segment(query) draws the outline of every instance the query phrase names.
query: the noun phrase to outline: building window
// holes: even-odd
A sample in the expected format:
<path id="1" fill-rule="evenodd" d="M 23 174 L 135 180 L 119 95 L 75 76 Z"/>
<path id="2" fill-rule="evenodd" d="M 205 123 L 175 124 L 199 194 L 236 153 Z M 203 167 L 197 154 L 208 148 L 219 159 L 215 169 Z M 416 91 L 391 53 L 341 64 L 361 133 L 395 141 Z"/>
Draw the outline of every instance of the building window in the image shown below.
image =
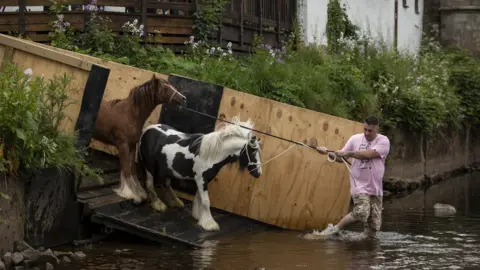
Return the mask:
<path id="1" fill-rule="evenodd" d="M 419 0 L 415 0 L 415 12 L 416 14 L 420 14 L 419 11 Z"/>
<path id="2" fill-rule="evenodd" d="M 407 0 L 403 0 L 403 8 L 408 8 L 409 6 L 407 4 Z"/>

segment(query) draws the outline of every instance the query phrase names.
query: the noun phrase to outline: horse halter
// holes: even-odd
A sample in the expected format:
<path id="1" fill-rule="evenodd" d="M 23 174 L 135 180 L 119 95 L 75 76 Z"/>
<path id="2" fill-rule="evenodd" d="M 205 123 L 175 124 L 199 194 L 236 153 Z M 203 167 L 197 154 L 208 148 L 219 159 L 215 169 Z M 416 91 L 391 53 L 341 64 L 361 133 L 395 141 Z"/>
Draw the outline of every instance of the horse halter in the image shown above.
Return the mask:
<path id="1" fill-rule="evenodd" d="M 249 133 L 248 139 L 248 143 L 246 144 L 245 145 L 242 150 L 241 152 L 242 154 L 244 150 L 247 154 L 248 163 L 247 166 L 254 165 L 257 166 L 253 169 L 248 172 L 250 172 L 254 170 L 256 170 L 261 167 L 261 163 L 259 161 L 255 162 L 252 162 L 250 158 L 248 150 L 248 146 L 249 146 L 254 149 L 259 149 L 259 146 L 257 141 L 253 142 L 253 143 L 251 142 L 252 134 L 253 133 Z"/>
<path id="2" fill-rule="evenodd" d="M 171 96 L 169 100 L 169 104 L 173 98 L 177 93 L 176 89 L 173 94 Z"/>
<path id="3" fill-rule="evenodd" d="M 179 95 L 179 91 L 174 88 L 169 84 L 166 85 L 171 88 L 173 91 L 174 89 L 174 91 L 171 96 L 168 102 L 169 103 L 171 102 L 173 98 L 178 92 Z"/>

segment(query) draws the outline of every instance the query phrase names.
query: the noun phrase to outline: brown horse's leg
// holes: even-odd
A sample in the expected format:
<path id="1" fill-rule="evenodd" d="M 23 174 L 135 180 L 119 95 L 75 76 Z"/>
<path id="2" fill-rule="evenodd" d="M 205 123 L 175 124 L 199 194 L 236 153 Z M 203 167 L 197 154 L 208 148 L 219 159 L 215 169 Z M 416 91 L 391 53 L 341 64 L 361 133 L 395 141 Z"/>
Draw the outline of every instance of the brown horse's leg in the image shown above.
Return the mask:
<path id="1" fill-rule="evenodd" d="M 131 173 L 131 166 L 129 150 L 128 144 L 121 141 L 117 143 L 117 147 L 119 155 L 121 172 L 120 175 L 120 187 L 113 190 L 121 197 L 127 199 L 132 199 L 136 203 L 140 203 L 141 199 L 135 192 L 133 188 L 132 178 Z"/>
<path id="2" fill-rule="evenodd" d="M 161 184 L 162 188 L 162 189 L 166 203 L 171 207 L 174 207 L 183 208 L 184 206 L 183 202 L 178 198 L 172 189 L 170 183 L 170 178 L 167 178 L 165 182 Z"/>

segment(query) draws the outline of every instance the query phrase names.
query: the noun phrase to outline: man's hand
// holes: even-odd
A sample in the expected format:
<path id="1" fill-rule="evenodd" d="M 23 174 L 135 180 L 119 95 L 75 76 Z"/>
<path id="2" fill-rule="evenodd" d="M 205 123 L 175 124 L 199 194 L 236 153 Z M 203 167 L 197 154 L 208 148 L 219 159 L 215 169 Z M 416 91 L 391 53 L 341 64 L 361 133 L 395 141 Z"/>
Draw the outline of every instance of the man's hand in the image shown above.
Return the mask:
<path id="1" fill-rule="evenodd" d="M 335 152 L 335 153 L 337 156 L 342 157 L 346 159 L 350 158 L 353 154 L 353 152 L 349 152 L 349 151 L 346 152 L 338 150 L 336 151 Z"/>
<path id="2" fill-rule="evenodd" d="M 316 147 L 317 151 L 321 153 L 322 154 L 326 155 L 327 153 L 327 148 L 322 146 L 323 147 L 318 146 L 320 147 Z"/>

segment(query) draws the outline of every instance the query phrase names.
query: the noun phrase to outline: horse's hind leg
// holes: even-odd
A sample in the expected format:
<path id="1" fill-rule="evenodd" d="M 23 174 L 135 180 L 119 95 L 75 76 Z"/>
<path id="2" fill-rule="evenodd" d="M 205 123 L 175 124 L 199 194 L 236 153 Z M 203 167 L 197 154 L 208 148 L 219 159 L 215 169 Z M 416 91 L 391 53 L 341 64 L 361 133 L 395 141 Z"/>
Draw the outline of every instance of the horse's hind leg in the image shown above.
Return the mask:
<path id="1" fill-rule="evenodd" d="M 156 192 L 155 189 L 153 178 L 153 177 L 147 170 L 147 174 L 146 185 L 147 189 L 152 208 L 157 211 L 164 212 L 167 208 L 167 206 L 161 201 Z"/>
<path id="2" fill-rule="evenodd" d="M 177 197 L 172 188 L 170 184 L 170 178 L 166 178 L 166 180 L 163 184 L 162 182 L 162 190 L 166 203 L 171 207 L 175 207 L 182 208 L 184 207 L 184 203 Z"/>

